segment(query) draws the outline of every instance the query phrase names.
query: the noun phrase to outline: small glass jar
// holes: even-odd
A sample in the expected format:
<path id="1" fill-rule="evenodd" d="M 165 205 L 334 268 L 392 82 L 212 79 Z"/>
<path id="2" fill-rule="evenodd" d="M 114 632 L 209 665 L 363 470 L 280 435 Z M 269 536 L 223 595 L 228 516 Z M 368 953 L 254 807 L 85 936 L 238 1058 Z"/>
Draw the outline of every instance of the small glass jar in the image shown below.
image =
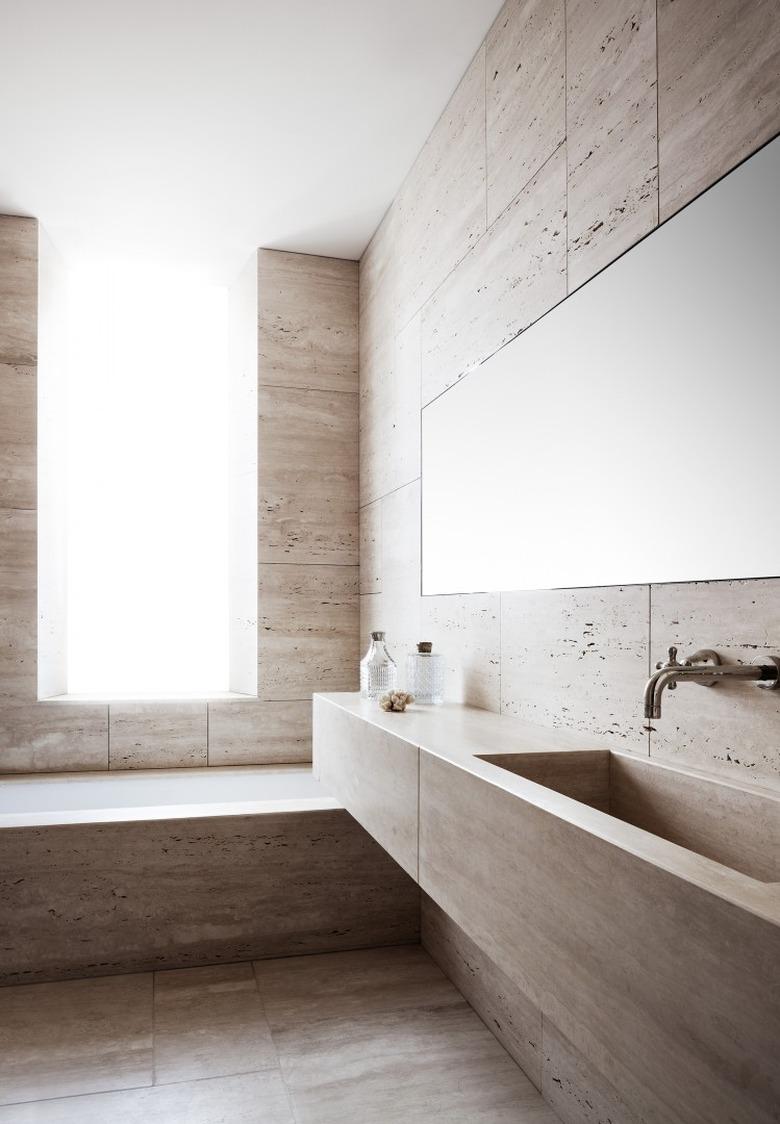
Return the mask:
<path id="1" fill-rule="evenodd" d="M 397 685 L 397 665 L 390 655 L 385 642 L 385 633 L 381 631 L 371 632 L 371 641 L 368 649 L 360 664 L 360 693 L 363 698 L 376 699 L 381 695 L 394 690 Z"/>
<path id="2" fill-rule="evenodd" d="M 438 705 L 444 702 L 445 661 L 442 655 L 432 652 L 432 642 L 420 642 L 417 646 L 417 652 L 409 654 L 407 658 L 407 671 L 408 689 L 414 696 L 416 703 Z"/>

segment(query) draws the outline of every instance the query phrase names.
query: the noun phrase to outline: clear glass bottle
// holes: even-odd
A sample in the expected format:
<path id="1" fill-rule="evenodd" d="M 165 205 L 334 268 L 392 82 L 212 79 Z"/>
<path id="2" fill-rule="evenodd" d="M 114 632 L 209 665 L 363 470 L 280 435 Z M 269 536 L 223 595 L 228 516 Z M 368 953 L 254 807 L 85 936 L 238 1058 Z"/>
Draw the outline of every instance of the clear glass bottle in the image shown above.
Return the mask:
<path id="1" fill-rule="evenodd" d="M 385 633 L 381 631 L 371 632 L 371 641 L 368 649 L 360 664 L 360 691 L 362 698 L 375 699 L 387 692 L 394 690 L 397 685 L 397 665 L 390 655 L 385 642 Z"/>
<path id="2" fill-rule="evenodd" d="M 407 672 L 408 690 L 414 695 L 416 703 L 438 705 L 444 702 L 445 661 L 442 655 L 432 652 L 432 642 L 419 642 L 417 646 L 417 652 L 409 654 L 407 658 Z"/>

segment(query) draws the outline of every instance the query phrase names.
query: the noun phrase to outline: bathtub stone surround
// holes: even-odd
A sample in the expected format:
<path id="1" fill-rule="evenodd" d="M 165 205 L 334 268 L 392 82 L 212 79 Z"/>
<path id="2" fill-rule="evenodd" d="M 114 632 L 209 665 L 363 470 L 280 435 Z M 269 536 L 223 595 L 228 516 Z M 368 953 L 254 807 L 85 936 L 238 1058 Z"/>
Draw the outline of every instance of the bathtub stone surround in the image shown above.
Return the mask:
<path id="1" fill-rule="evenodd" d="M 257 698 L 188 702 L 51 703 L 38 701 L 37 509 L 36 490 L 36 375 L 39 340 L 39 229 L 34 219 L 0 215 L 0 629 L 0 772 L 65 771 L 301 762 L 311 757 L 311 695 L 314 690 L 348 690 L 356 687 L 358 655 L 358 383 L 357 366 L 358 268 L 355 262 L 261 249 L 248 269 L 256 271 L 256 285 L 245 269 L 230 296 L 243 316 L 256 300 L 257 332 L 230 324 L 244 367 L 257 363 L 257 385 L 246 398 L 257 403 L 257 598 L 249 615 L 244 599 L 230 606 L 234 618 L 260 617 L 244 621 L 256 639 Z M 230 662 L 245 661 L 246 636 L 240 635 Z M 247 461 L 231 465 L 235 485 L 247 473 Z M 247 359 L 254 334 L 256 357 Z M 245 448 L 240 432 L 232 444 Z M 239 497 L 245 519 L 246 494 Z"/>
<path id="2" fill-rule="evenodd" d="M 729 778 L 719 780 L 604 748 L 606 738 L 530 724 L 468 707 L 413 708 L 402 715 L 386 714 L 353 694 L 315 697 L 314 771 L 362 825 L 420 883 L 423 943 L 567 1124 L 610 1119 L 626 1124 L 704 1124 L 727 1119 L 735 1124 L 770 1124 L 780 1095 L 776 1058 L 780 1011 L 772 986 L 780 944 L 780 915 L 776 892 L 779 792 Z"/>
<path id="3" fill-rule="evenodd" d="M 763 783 L 780 784 L 780 699 L 744 684 L 704 691 L 684 684 L 665 704 L 664 717 L 647 730 L 640 711 L 643 682 L 671 643 L 683 653 L 704 645 L 721 650 L 725 658 L 746 661 L 780 651 L 780 579 L 420 597 L 420 409 L 493 354 L 503 345 L 780 130 L 780 10 L 766 0 L 665 0 L 628 5 L 620 0 L 507 0 L 364 254 L 360 264 L 361 636 L 382 627 L 400 667 L 418 639 L 429 639 L 449 659 L 448 697 L 532 721 L 606 735 L 614 747 L 669 758 Z M 637 438 L 653 474 L 652 435 Z"/>
<path id="4" fill-rule="evenodd" d="M 68 824 L 0 829 L 0 945 L 3 950 L 0 985 L 209 964 L 419 941 L 419 892 L 415 884 L 344 809 L 322 809 L 148 821 Z"/>

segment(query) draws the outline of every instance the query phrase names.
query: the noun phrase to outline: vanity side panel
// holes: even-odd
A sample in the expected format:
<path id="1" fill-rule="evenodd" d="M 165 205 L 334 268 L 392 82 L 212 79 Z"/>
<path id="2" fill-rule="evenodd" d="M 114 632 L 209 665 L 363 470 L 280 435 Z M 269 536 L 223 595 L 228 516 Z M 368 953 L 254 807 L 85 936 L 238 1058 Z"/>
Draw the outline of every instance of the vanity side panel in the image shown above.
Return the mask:
<path id="1" fill-rule="evenodd" d="M 423 753 L 421 763 L 420 883 L 422 888 L 523 991 L 648 1124 L 711 1124 L 714 1119 L 746 1124 L 772 1121 L 780 1096 L 775 1047 L 780 1037 L 780 1012 L 770 997 L 780 950 L 779 929 L 443 760 Z"/>
<path id="2" fill-rule="evenodd" d="M 357 821 L 396 861 L 407 874 L 416 879 L 418 875 L 418 818 L 419 748 L 320 697 L 314 698 L 313 739 L 314 772 L 328 794 L 336 797 Z"/>

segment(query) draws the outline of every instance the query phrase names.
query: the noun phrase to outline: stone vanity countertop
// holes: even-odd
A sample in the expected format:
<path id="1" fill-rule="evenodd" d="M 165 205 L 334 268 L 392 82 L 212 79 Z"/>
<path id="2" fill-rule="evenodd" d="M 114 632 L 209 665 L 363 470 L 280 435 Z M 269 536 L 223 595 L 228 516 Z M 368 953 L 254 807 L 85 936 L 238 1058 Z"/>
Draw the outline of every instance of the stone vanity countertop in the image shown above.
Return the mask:
<path id="1" fill-rule="evenodd" d="M 413 706 L 403 713 L 383 712 L 375 702 L 363 699 L 358 693 L 318 693 L 314 700 L 323 700 L 429 754 L 434 755 L 566 821 L 775 924 L 780 925 L 780 883 L 757 880 L 610 815 L 481 759 L 481 755 L 591 751 L 606 751 L 633 759 L 638 756 L 614 748 L 607 738 L 577 732 L 538 726 L 515 718 L 455 703 L 446 703 L 440 706 Z M 780 816 L 780 791 L 673 764 L 642 758 L 648 765 L 761 796 L 769 802 L 770 814 Z M 316 720 L 315 716 L 315 761 L 316 757 Z"/>

